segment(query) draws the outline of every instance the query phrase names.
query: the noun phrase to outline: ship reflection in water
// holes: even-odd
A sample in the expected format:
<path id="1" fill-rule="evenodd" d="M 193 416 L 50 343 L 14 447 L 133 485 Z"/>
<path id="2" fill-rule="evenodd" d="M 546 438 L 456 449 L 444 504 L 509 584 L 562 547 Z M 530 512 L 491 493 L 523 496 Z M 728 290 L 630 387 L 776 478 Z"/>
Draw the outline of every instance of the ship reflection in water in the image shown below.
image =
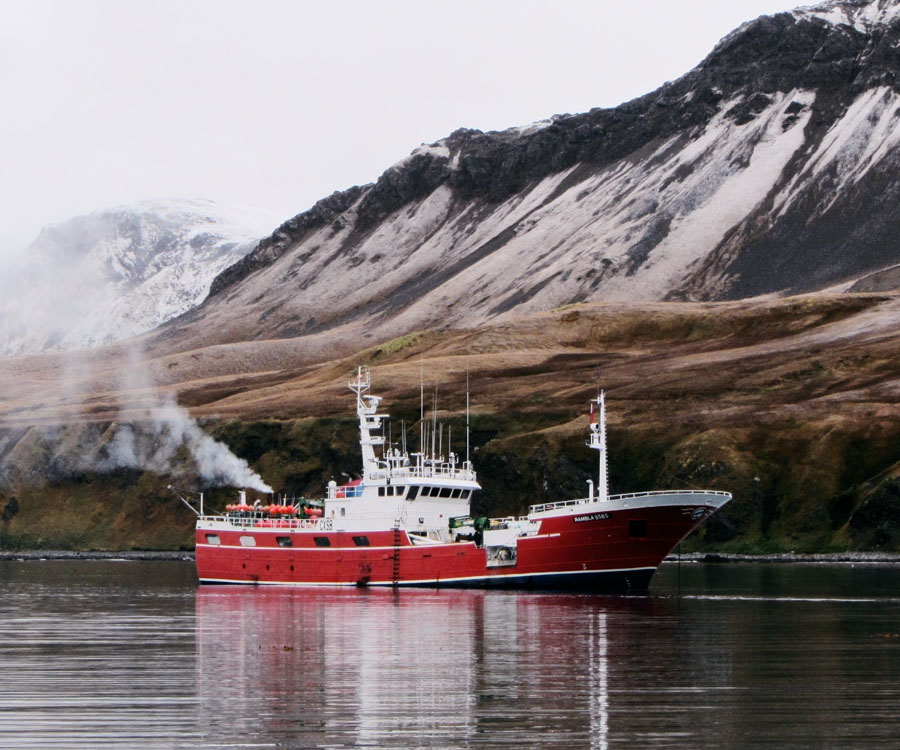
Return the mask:
<path id="1" fill-rule="evenodd" d="M 747 748 L 896 747 L 900 623 L 900 566 L 750 566 L 697 566 L 684 570 L 671 566 L 661 574 L 654 597 L 622 597 L 498 591 L 430 590 L 203 588 L 197 591 L 197 689 L 201 723 L 214 745 L 256 738 L 279 747 L 417 747 L 464 748 L 481 746 L 595 748 Z"/>
<path id="2" fill-rule="evenodd" d="M 610 654 L 640 650 L 625 627 L 612 632 L 609 619 L 642 618 L 666 605 L 659 600 L 475 591 L 269 590 L 230 588 L 201 588 L 197 594 L 199 699 L 214 741 L 218 723 L 226 740 L 235 736 L 264 736 L 278 744 L 302 738 L 302 746 L 445 747 L 484 743 L 521 746 L 539 742 L 607 749 L 609 729 Z"/>
<path id="3" fill-rule="evenodd" d="M 663 565 L 648 597 L 609 597 L 514 591 L 236 587 L 198 586 L 192 563 L 62 561 L 0 562 L 0 750 L 46 747 L 62 750 L 109 747 L 157 750 L 176 748 L 442 748 L 507 747 L 548 748 L 686 748 L 705 750 L 858 748 L 888 750 L 897 748 L 900 658 L 900 565 Z"/>

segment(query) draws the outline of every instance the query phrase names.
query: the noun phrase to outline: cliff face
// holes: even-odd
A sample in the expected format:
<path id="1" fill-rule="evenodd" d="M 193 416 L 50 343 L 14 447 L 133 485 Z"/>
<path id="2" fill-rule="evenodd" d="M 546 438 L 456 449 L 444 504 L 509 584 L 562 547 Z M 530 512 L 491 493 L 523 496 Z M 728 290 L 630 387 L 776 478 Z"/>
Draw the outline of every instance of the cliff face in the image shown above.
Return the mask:
<path id="1" fill-rule="evenodd" d="M 375 337 L 430 326 L 469 325 L 587 300 L 727 299 L 849 286 L 875 273 L 881 288 L 891 285 L 882 272 L 900 262 L 894 237 L 898 236 L 900 81 L 900 5 L 879 1 L 834 3 L 751 21 L 725 38 L 694 71 L 650 94 L 616 108 L 569 115 L 501 132 L 457 131 L 441 141 L 420 148 L 385 172 L 376 183 L 333 195 L 283 225 L 251 254 L 217 278 L 205 305 L 170 328 L 169 335 L 196 340 L 200 329 L 214 341 L 300 336 L 360 324 Z"/>

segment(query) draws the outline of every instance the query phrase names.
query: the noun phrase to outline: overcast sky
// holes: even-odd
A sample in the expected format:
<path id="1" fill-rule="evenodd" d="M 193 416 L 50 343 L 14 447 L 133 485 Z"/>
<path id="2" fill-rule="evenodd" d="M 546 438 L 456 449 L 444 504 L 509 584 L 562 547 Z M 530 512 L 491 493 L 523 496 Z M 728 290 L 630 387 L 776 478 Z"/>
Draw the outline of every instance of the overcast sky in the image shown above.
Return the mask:
<path id="1" fill-rule="evenodd" d="M 149 198 L 199 197 L 268 209 L 283 221 L 335 190 L 371 181 L 421 143 L 436 141 L 461 126 L 491 131 L 528 123 L 556 114 L 613 106 L 677 78 L 697 64 L 721 37 L 744 21 L 798 5 L 790 0 L 553 0 L 359 1 L 247 0 L 0 0 L 1 203 L 0 258 L 26 246 L 46 224 L 93 210 Z"/>

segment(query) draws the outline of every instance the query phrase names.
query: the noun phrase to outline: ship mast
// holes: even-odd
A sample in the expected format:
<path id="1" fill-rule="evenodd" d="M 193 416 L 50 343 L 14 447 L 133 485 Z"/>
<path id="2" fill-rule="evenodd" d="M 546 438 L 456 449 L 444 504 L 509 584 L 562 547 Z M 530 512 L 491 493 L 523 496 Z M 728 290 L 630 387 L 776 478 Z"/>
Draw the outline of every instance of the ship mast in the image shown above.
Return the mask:
<path id="1" fill-rule="evenodd" d="M 424 468 L 424 461 L 426 452 L 427 440 L 427 426 L 424 420 L 424 371 L 422 361 L 420 357 L 420 418 L 419 422 L 420 428 L 420 448 L 418 458 L 419 469 Z"/>
<path id="2" fill-rule="evenodd" d="M 599 452 L 599 463 L 597 493 L 597 500 L 602 502 L 608 500 L 608 474 L 606 440 L 606 427 L 605 394 L 602 390 L 597 398 L 591 400 L 590 431 L 590 439 L 586 444 Z M 593 408 L 596 403 L 597 409 Z"/>
<path id="3" fill-rule="evenodd" d="M 363 479 L 373 476 L 378 468 L 374 447 L 385 443 L 383 435 L 373 435 L 372 431 L 380 431 L 382 427 L 382 421 L 387 415 L 377 413 L 380 397 L 369 395 L 364 395 L 370 386 L 370 376 L 368 367 L 359 366 L 356 380 L 348 384 L 350 389 L 357 395 L 357 415 L 359 420 L 360 438 L 363 466 Z"/>
<path id="4" fill-rule="evenodd" d="M 466 375 L 466 460 L 465 465 L 468 469 L 471 466 L 470 461 L 470 401 L 469 370 L 467 364 Z"/>

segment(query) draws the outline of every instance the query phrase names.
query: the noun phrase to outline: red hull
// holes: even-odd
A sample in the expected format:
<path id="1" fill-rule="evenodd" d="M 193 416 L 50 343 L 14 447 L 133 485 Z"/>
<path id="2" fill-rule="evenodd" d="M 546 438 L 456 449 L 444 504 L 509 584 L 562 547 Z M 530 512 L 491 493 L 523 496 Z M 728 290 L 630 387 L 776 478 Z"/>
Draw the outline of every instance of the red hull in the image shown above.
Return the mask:
<path id="1" fill-rule="evenodd" d="M 570 514 L 544 518 L 536 535 L 519 537 L 515 559 L 489 562 L 487 551 L 471 542 L 413 545 L 405 531 L 319 531 L 308 529 L 257 527 L 229 530 L 220 525 L 197 528 L 196 557 L 199 579 L 204 583 L 314 585 L 574 587 L 588 589 L 645 589 L 655 569 L 680 540 L 690 533 L 715 507 L 694 504 L 622 509 L 582 516 Z"/>

